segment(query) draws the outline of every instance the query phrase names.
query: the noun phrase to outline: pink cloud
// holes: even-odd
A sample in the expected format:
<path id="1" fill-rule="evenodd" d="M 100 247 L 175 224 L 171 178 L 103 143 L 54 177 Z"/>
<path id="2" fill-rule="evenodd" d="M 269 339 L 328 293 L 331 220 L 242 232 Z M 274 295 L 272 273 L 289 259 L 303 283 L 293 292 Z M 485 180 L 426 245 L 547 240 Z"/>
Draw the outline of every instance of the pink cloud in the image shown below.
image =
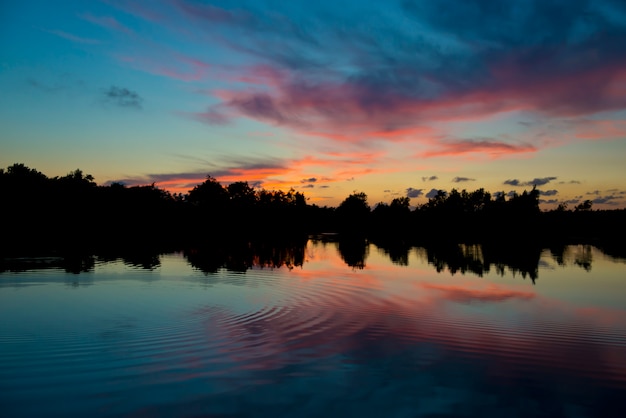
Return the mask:
<path id="1" fill-rule="evenodd" d="M 297 26 L 299 18 L 278 7 L 270 12 L 247 5 L 222 7 L 183 0 L 168 0 L 159 3 L 159 14 L 171 16 L 160 21 L 169 30 L 197 43 L 211 42 L 211 46 L 242 55 L 247 61 L 242 66 L 200 62 L 168 52 L 165 59 L 155 59 L 145 66 L 146 71 L 184 81 L 215 80 L 232 84 L 211 93 L 221 102 L 193 115 L 195 119 L 212 124 L 223 124 L 237 117 L 249 118 L 303 134 L 345 144 L 366 145 L 377 142 L 400 141 L 420 144 L 428 148 L 421 157 L 486 153 L 491 159 L 513 154 L 531 153 L 546 144 L 538 137 L 519 142 L 502 137 L 480 140 L 456 139 L 446 135 L 444 122 L 482 120 L 504 112 L 523 111 L 552 118 L 577 117 L 626 108 L 626 61 L 621 53 L 621 29 L 613 23 L 569 43 L 536 41 L 555 34 L 544 24 L 534 38 L 513 32 L 510 38 L 476 25 L 476 38 L 460 42 L 470 53 L 460 56 L 453 48 L 448 53 L 412 34 L 390 28 L 382 32 L 356 27 L 348 33 L 340 31 L 330 15 L 325 21 L 312 9 L 309 17 L 320 30 L 314 33 Z M 157 19 L 135 1 L 123 1 L 122 8 L 152 21 Z M 391 40 L 420 49 L 423 54 L 383 48 L 384 42 Z M 448 27 L 435 16 L 417 16 L 456 33 L 464 33 L 467 27 Z M 120 22 L 91 17 L 97 23 L 114 27 Z M 583 139 L 600 134 L 582 131 L 577 137 Z M 542 16 L 541 7 L 532 5 L 528 11 Z M 604 16 L 604 11 L 593 10 L 588 13 Z M 510 42 L 518 37 L 528 42 Z"/>
<path id="2" fill-rule="evenodd" d="M 529 144 L 521 144 L 517 145 L 499 141 L 483 140 L 465 140 L 459 141 L 442 142 L 436 145 L 434 149 L 425 152 L 420 155 L 424 157 L 457 156 L 475 153 L 487 154 L 492 157 L 500 157 L 505 155 L 536 152 L 538 148 Z"/>
<path id="3" fill-rule="evenodd" d="M 487 118 L 496 113 L 525 108 L 517 103 L 489 102 L 490 98 L 478 93 L 455 97 L 444 97 L 438 100 L 420 100 L 397 93 L 378 94 L 358 85 L 331 82 L 307 83 L 280 70 L 268 70 L 272 67 L 264 67 L 265 75 L 272 82 L 264 84 L 264 89 L 222 90 L 213 92 L 222 102 L 214 107 L 214 112 L 224 112 L 229 109 L 231 115 L 239 115 L 275 125 L 289 128 L 303 134 L 322 137 L 333 141 L 363 144 L 376 140 L 411 141 L 428 144 L 430 139 L 437 137 L 437 131 L 429 124 L 436 122 Z M 461 141 L 443 146 L 441 151 L 433 150 L 433 154 L 442 155 L 455 149 L 457 154 L 463 147 L 470 152 L 481 153 L 485 152 L 494 157 L 505 154 L 535 151 L 535 147 L 494 141 Z M 238 80 L 259 79 L 254 76 L 242 75 Z"/>
<path id="4" fill-rule="evenodd" d="M 574 131 L 577 138 L 590 140 L 607 139 L 621 139 L 626 138 L 626 121 L 622 120 L 592 120 L 586 119 L 575 123 Z"/>

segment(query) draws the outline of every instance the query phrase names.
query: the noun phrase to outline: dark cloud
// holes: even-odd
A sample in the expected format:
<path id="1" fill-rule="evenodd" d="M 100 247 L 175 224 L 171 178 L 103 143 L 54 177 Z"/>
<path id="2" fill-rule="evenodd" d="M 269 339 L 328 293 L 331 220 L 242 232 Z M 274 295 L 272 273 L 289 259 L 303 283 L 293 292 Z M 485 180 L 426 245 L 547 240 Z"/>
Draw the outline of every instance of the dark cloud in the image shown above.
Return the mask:
<path id="1" fill-rule="evenodd" d="M 540 196 L 553 196 L 559 193 L 557 192 L 559 191 L 552 189 L 554 190 L 548 190 L 544 191 L 542 190 L 538 190 Z"/>
<path id="2" fill-rule="evenodd" d="M 559 203 L 558 199 L 551 199 L 547 200 L 543 199 L 539 199 L 539 203 L 546 204 L 555 204 Z"/>
<path id="3" fill-rule="evenodd" d="M 536 178 L 530 181 L 523 182 L 517 179 L 510 179 L 503 182 L 503 184 L 515 186 L 541 186 L 547 184 L 552 181 L 557 179 L 557 177 L 546 177 L 542 178 Z"/>
<path id="4" fill-rule="evenodd" d="M 412 198 L 416 198 L 421 196 L 425 193 L 423 193 L 423 189 L 417 189 L 410 187 L 406 189 L 406 197 Z"/>
<path id="5" fill-rule="evenodd" d="M 426 182 L 427 181 L 433 181 L 438 179 L 438 177 L 434 175 L 427 177 L 422 177 L 422 181 Z"/>
<path id="6" fill-rule="evenodd" d="M 529 182 L 527 182 L 523 185 L 534 186 L 539 186 L 547 184 L 552 181 L 557 179 L 557 177 L 545 177 L 543 178 L 536 178 Z"/>
<path id="7" fill-rule="evenodd" d="M 458 183 L 462 182 L 475 181 L 475 179 L 466 177 L 456 177 L 452 179 L 452 182 Z"/>
<path id="8" fill-rule="evenodd" d="M 233 159 L 223 158 L 220 165 L 214 164 L 209 164 L 209 167 L 193 171 L 173 173 L 157 173 L 112 180 L 106 184 L 115 183 L 122 183 L 130 186 L 150 184 L 154 183 L 158 185 L 163 184 L 169 185 L 176 184 L 178 188 L 185 187 L 190 189 L 204 181 L 208 175 L 212 176 L 222 183 L 221 178 L 241 178 L 242 181 L 247 181 L 251 187 L 262 187 L 262 180 L 267 172 L 282 172 L 288 168 L 285 162 L 279 159 L 271 158 L 243 158 Z"/>
<path id="9" fill-rule="evenodd" d="M 175 182 L 180 186 L 191 189 L 205 180 L 207 175 L 207 171 L 192 171 L 190 172 L 168 173 L 150 174 L 143 176 L 128 177 L 112 180 L 105 183 L 107 186 L 115 183 L 119 183 L 128 186 L 134 186 L 154 184 L 165 183 L 169 184 Z"/>
<path id="10" fill-rule="evenodd" d="M 319 188 L 328 188 L 331 186 L 327 185 L 320 185 Z"/>
<path id="11" fill-rule="evenodd" d="M 436 197 L 440 191 L 443 191 L 445 194 L 445 191 L 432 188 L 429 192 L 425 194 L 425 197 L 430 198 L 428 199 Z"/>
<path id="12" fill-rule="evenodd" d="M 313 183 L 317 182 L 318 179 L 314 177 L 310 177 L 312 178 L 308 178 L 300 180 L 300 183 Z"/>
<path id="13" fill-rule="evenodd" d="M 301 186 L 301 188 L 313 188 L 316 186 L 313 184 L 308 184 Z"/>
<path id="14" fill-rule="evenodd" d="M 605 76 L 618 74 L 625 61 L 623 39 L 626 34 L 626 20 L 617 16 L 626 14 L 626 3 L 617 1 L 561 0 L 532 1 L 518 0 L 504 3 L 490 0 L 467 0 L 460 5 L 455 0 L 431 1 L 415 1 L 405 0 L 403 7 L 416 18 L 440 33 L 451 33 L 473 49 L 465 50 L 461 47 L 457 52 L 461 56 L 458 66 L 447 71 L 448 75 L 456 71 L 463 71 L 469 78 L 463 86 L 468 89 L 478 85 L 481 89 L 490 86 L 501 92 L 515 93 L 534 107 L 548 113 L 573 114 L 591 113 L 624 107 L 625 99 L 615 97 L 608 91 L 594 91 L 593 86 L 608 86 L 612 82 Z M 487 72 L 481 74 L 486 68 L 498 68 L 506 72 L 497 75 Z M 459 67 L 463 64 L 473 66 L 475 72 Z M 584 91 L 589 93 L 590 102 L 584 101 Z"/>
<path id="15" fill-rule="evenodd" d="M 126 88 L 115 86 L 111 86 L 110 88 L 104 91 L 104 101 L 123 107 L 128 107 L 141 108 L 143 100 L 139 95 L 139 94 Z"/>
<path id="16" fill-rule="evenodd" d="M 614 195 L 608 195 L 606 196 L 601 196 L 593 199 L 591 203 L 597 204 L 618 205 L 619 203 L 614 201 L 622 198 Z"/>

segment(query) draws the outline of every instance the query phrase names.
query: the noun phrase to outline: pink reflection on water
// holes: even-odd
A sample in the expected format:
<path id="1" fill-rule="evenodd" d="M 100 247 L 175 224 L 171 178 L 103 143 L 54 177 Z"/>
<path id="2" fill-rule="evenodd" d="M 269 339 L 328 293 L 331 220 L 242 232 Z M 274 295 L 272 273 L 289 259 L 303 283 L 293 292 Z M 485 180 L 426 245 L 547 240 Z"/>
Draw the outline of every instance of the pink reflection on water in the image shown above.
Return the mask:
<path id="1" fill-rule="evenodd" d="M 533 292 L 519 290 L 517 284 L 510 286 L 489 284 L 481 285 L 471 282 L 449 285 L 434 283 L 420 283 L 418 296 L 376 296 L 378 282 L 369 275 L 356 275 L 349 284 L 345 278 L 330 277 L 331 270 L 316 270 L 316 279 L 302 270 L 297 274 L 300 279 L 324 281 L 324 286 L 309 286 L 291 297 L 284 306 L 269 307 L 244 315 L 233 315 L 226 310 L 210 315 L 205 324 L 207 337 L 224 341 L 219 348 L 221 355 L 234 365 L 234 370 L 275 370 L 289 365 L 302 364 L 339 355 L 346 355 L 349 361 L 366 361 L 369 356 L 393 355 L 411 346 L 434 345 L 442 353 L 454 352 L 464 357 L 488 359 L 495 374 L 511 378 L 534 369 L 538 372 L 579 375 L 611 381 L 618 386 L 626 384 L 626 348 L 622 331 L 626 329 L 626 320 L 600 308 L 581 311 L 557 302 L 553 311 L 549 300 L 539 297 Z M 497 302 L 501 313 L 458 309 L 459 304 L 470 304 L 486 307 Z M 606 314 L 615 320 L 610 327 L 606 327 Z M 370 286 L 373 280 L 377 286 Z"/>

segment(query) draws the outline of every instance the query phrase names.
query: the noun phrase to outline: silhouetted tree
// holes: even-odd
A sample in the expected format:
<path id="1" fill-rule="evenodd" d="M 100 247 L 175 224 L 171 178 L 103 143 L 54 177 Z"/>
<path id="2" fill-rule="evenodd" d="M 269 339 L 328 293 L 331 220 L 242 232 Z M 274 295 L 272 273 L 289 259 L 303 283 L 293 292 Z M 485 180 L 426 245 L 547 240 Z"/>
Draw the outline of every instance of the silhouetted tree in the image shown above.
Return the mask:
<path id="1" fill-rule="evenodd" d="M 367 202 L 367 195 L 362 192 L 355 192 L 346 198 L 337 208 L 336 212 L 338 219 L 340 229 L 345 232 L 354 233 L 364 233 L 370 213 L 370 208 Z"/>
<path id="2" fill-rule="evenodd" d="M 585 200 L 585 201 L 577 205 L 574 210 L 577 212 L 587 211 L 591 211 L 592 207 L 592 203 L 593 204 L 591 200 Z"/>
<path id="3" fill-rule="evenodd" d="M 254 207 L 257 201 L 257 196 L 253 188 L 249 186 L 248 182 L 243 181 L 240 181 L 229 184 L 227 188 L 228 193 L 231 204 L 231 207 L 238 209 L 250 209 Z"/>
<path id="4" fill-rule="evenodd" d="M 357 269 L 362 269 L 364 268 L 369 249 L 369 246 L 366 240 L 362 238 L 348 237 L 343 236 L 338 242 L 338 249 L 342 258 L 348 266 Z"/>
<path id="5" fill-rule="evenodd" d="M 209 175 L 204 182 L 196 186 L 189 192 L 187 200 L 193 204 L 201 206 L 204 208 L 224 208 L 229 199 L 229 195 L 227 190 L 214 178 Z"/>

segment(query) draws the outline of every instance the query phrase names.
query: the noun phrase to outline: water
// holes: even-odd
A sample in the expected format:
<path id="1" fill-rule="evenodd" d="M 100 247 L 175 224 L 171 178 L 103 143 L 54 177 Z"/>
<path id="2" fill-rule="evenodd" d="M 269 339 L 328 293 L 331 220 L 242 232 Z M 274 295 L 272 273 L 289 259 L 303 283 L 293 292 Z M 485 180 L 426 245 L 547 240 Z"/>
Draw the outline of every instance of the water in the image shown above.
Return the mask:
<path id="1" fill-rule="evenodd" d="M 420 417 L 471 416 L 622 417 L 626 399 L 626 261 L 609 257 L 594 247 L 576 246 L 553 250 L 532 250 L 517 256 L 477 246 L 383 250 L 372 244 L 308 241 L 306 245 L 281 248 L 243 246 L 235 256 L 220 247 L 182 253 L 95 257 L 72 260 L 55 258 L 10 260 L 0 277 L 0 415 L 4 417 L 74 416 L 171 417 L 299 416 Z"/>

